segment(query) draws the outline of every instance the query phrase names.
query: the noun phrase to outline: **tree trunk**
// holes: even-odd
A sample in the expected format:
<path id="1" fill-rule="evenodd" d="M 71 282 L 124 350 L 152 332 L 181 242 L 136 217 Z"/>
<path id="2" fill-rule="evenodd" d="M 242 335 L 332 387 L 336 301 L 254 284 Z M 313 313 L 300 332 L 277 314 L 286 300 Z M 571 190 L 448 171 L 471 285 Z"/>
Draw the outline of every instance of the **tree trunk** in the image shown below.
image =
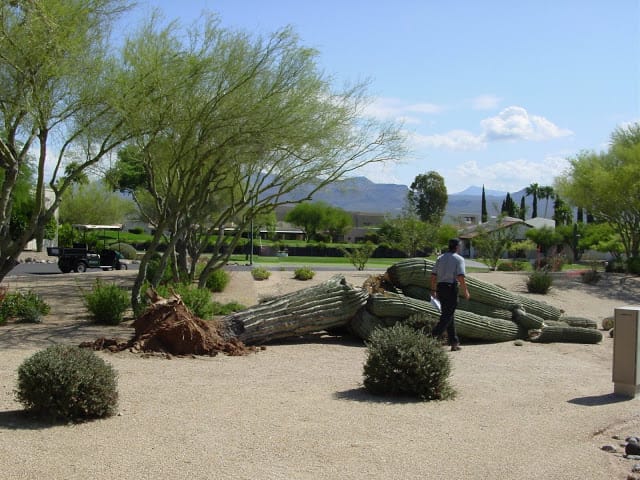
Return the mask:
<path id="1" fill-rule="evenodd" d="M 357 289 L 347 283 L 343 275 L 337 275 L 321 284 L 284 295 L 223 318 L 220 327 L 222 334 L 229 338 L 236 338 L 246 344 L 260 344 L 270 341 L 319 331 L 334 327 L 345 326 L 367 302 L 368 292 L 363 289 Z"/>

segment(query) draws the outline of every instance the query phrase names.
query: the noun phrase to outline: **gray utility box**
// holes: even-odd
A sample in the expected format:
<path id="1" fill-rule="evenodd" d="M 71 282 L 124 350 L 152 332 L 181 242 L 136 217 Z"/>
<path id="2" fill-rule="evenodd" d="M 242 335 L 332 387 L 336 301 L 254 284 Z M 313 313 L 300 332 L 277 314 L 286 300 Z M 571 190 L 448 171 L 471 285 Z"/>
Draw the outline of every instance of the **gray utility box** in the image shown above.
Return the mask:
<path id="1" fill-rule="evenodd" d="M 635 397 L 640 390 L 640 306 L 623 306 L 615 309 L 613 360 L 613 371 L 614 393 L 629 397 Z"/>

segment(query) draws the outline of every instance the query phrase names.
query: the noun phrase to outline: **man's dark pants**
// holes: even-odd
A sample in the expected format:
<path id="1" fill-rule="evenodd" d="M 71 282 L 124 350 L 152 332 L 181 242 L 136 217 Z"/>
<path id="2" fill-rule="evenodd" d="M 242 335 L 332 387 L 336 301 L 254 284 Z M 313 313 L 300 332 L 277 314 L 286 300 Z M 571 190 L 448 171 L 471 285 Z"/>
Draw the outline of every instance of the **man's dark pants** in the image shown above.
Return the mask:
<path id="1" fill-rule="evenodd" d="M 458 301 L 458 284 L 437 283 L 437 292 L 441 307 L 441 314 L 439 322 L 432 331 L 433 337 L 439 337 L 446 329 L 450 345 L 459 345 L 459 339 L 457 336 L 455 327 L 454 316 Z"/>

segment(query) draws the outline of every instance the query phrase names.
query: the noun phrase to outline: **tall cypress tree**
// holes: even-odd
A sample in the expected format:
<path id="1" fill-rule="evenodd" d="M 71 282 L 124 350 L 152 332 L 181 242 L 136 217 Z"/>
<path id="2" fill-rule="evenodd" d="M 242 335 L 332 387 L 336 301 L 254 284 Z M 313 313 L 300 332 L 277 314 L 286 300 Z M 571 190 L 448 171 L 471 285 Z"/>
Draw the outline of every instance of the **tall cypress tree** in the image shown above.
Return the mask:
<path id="1" fill-rule="evenodd" d="M 523 220 L 524 221 L 525 220 L 526 212 L 526 207 L 525 198 L 524 194 L 521 198 L 519 216 L 519 218 Z"/>
<path id="2" fill-rule="evenodd" d="M 482 190 L 481 209 L 481 222 L 484 223 L 488 220 L 488 215 L 486 201 L 485 188 L 483 184 Z"/>

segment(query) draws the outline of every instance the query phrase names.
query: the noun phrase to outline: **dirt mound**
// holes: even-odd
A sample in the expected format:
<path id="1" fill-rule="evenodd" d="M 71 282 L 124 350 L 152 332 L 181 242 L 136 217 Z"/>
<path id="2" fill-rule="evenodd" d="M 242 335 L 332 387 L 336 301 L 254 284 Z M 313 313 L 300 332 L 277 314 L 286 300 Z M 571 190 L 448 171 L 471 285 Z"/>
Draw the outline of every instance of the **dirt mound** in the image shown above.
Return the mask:
<path id="1" fill-rule="evenodd" d="M 148 294 L 153 302 L 142 315 L 135 320 L 133 324 L 135 331 L 134 338 L 127 342 L 123 342 L 116 339 L 98 339 L 93 342 L 84 342 L 81 347 L 97 350 L 106 349 L 112 351 L 129 350 L 133 352 L 156 352 L 179 356 L 186 355 L 207 355 L 212 356 L 222 353 L 233 356 L 243 355 L 257 350 L 252 347 L 248 347 L 235 338 L 224 338 L 219 331 L 218 324 L 214 321 L 207 322 L 195 316 L 185 305 L 179 295 L 174 294 L 169 298 L 159 297 L 154 291 Z"/>

